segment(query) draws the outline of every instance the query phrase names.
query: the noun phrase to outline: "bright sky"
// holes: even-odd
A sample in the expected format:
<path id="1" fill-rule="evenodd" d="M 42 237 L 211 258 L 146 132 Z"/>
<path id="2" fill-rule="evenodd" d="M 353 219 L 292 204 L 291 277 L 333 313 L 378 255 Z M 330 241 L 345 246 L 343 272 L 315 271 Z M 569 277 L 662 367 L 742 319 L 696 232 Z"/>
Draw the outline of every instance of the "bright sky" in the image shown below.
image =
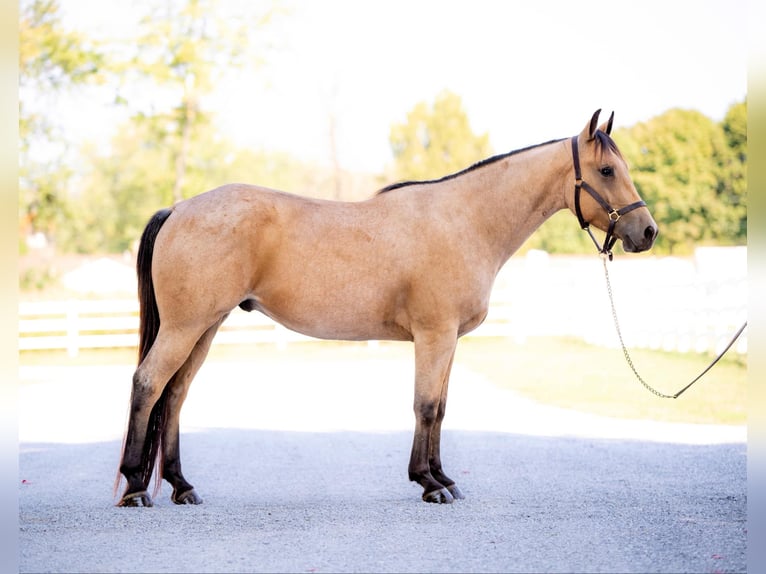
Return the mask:
<path id="1" fill-rule="evenodd" d="M 333 0 L 287 0 L 289 13 L 271 25 L 270 35 L 278 44 L 264 68 L 234 69 L 209 102 L 219 114 L 221 130 L 240 144 L 271 150 L 286 150 L 306 159 L 329 162 L 329 116 L 335 113 L 341 168 L 380 171 L 392 161 L 388 140 L 391 123 L 404 121 L 409 110 L 420 101 L 431 101 L 445 88 L 461 96 L 475 133 L 489 132 L 494 151 L 498 153 L 579 132 L 595 109 L 616 110 L 616 126 L 628 126 L 676 107 L 696 109 L 719 121 L 731 104 L 744 99 L 747 89 L 747 0 L 534 0 L 397 0 L 375 1 Z M 69 23 L 92 35 L 123 34 L 134 13 L 128 3 L 60 0 Z M 82 137 L 96 138 L 117 127 L 108 112 L 88 106 L 88 122 L 74 109 L 63 115 L 77 125 Z M 215 16 L 239 19 L 256 4 L 251 0 L 222 0 Z"/>

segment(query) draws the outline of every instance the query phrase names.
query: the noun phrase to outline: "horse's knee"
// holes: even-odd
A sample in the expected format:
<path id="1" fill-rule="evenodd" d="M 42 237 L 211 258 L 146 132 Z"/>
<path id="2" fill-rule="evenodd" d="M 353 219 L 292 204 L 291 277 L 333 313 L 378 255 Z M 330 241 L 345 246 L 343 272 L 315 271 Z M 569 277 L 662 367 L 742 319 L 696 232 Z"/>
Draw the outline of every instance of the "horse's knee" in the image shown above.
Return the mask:
<path id="1" fill-rule="evenodd" d="M 424 402 L 416 402 L 414 409 L 417 418 L 420 423 L 425 426 L 431 426 L 438 420 L 440 408 L 439 407 L 439 403 L 435 401 L 428 401 Z"/>

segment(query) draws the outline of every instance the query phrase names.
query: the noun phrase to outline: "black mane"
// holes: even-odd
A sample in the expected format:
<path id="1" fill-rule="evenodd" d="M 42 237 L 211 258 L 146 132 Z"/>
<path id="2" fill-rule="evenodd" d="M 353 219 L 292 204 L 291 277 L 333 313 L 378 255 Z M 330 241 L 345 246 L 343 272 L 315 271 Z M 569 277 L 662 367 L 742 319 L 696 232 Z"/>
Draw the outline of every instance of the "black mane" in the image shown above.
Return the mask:
<path id="1" fill-rule="evenodd" d="M 562 141 L 562 139 L 555 139 L 543 143 L 530 146 L 490 157 L 480 161 L 463 170 L 437 179 L 416 181 L 406 181 L 394 183 L 387 186 L 378 191 L 376 195 L 381 194 L 404 187 L 415 185 L 439 183 L 453 179 L 511 156 L 518 154 L 540 147 Z M 609 136 L 605 137 L 609 140 L 616 151 L 616 147 Z"/>
<path id="2" fill-rule="evenodd" d="M 621 153 L 618 148 L 616 143 L 614 141 L 610 136 L 610 135 L 598 129 L 594 134 L 593 138 L 597 144 L 600 145 L 603 154 L 606 150 L 610 151 L 619 157 L 622 157 Z"/>

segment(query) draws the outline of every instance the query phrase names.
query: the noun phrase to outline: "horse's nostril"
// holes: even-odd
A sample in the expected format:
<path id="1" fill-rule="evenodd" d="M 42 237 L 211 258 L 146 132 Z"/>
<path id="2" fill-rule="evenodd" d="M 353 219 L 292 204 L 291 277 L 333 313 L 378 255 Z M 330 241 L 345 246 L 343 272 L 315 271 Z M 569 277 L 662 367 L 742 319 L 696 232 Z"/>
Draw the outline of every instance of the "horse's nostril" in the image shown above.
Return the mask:
<path id="1" fill-rule="evenodd" d="M 653 226 L 647 226 L 645 230 L 644 235 L 647 240 L 651 240 L 655 238 L 657 231 Z"/>

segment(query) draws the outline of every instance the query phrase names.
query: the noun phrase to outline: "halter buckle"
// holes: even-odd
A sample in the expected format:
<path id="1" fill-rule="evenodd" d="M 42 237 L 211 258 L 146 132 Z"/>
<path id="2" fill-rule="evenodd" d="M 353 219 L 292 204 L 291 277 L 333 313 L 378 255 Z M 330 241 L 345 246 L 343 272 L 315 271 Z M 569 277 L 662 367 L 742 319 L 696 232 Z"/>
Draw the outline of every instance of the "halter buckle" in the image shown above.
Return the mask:
<path id="1" fill-rule="evenodd" d="M 616 210 L 614 209 L 608 213 L 609 220 L 615 223 L 620 220 L 621 214 Z"/>

